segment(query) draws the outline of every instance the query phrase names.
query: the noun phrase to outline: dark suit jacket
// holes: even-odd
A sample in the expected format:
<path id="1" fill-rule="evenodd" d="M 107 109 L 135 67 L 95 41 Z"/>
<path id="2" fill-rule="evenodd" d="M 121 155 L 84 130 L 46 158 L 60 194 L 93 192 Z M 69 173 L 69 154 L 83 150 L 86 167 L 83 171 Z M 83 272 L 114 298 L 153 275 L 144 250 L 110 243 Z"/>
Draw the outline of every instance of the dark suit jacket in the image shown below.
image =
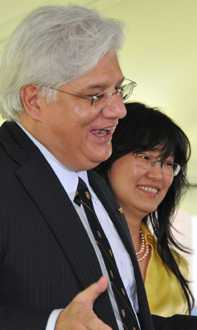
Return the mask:
<path id="1" fill-rule="evenodd" d="M 65 307 L 73 298 L 79 292 L 86 288 L 101 276 L 101 271 L 92 246 L 73 206 L 56 176 L 40 152 L 21 129 L 15 123 L 4 123 L 0 130 L 0 330 L 44 330 L 50 313 L 53 309 Z M 127 226 L 119 213 L 118 208 L 110 192 L 100 178 L 98 179 L 95 173 L 89 172 L 89 179 L 90 183 L 105 207 L 116 227 L 123 242 L 131 257 L 134 267 L 137 285 L 139 304 L 139 314 L 142 330 L 154 330 L 147 303 L 144 288 L 133 250 Z M 94 307 L 97 315 L 115 330 L 117 327 L 108 294 L 106 293 L 97 299 Z M 175 329 L 173 326 L 169 328 L 165 319 L 156 318 L 157 329 Z"/>

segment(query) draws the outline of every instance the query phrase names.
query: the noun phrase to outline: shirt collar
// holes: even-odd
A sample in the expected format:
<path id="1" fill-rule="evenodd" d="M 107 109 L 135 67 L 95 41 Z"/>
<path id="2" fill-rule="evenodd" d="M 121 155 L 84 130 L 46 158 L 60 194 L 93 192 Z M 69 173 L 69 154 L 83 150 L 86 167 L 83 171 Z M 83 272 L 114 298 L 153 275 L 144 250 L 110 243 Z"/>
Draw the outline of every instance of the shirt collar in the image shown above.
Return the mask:
<path id="1" fill-rule="evenodd" d="M 76 172 L 69 169 L 58 160 L 53 154 L 30 133 L 19 123 L 17 123 L 20 127 L 27 135 L 33 142 L 38 148 L 47 161 L 48 162 L 60 181 L 67 193 L 69 195 L 74 197 L 75 193 L 77 189 L 78 181 L 78 177 L 81 177 L 88 186 L 90 187 L 88 180 L 87 172 L 85 171 L 80 171 Z"/>

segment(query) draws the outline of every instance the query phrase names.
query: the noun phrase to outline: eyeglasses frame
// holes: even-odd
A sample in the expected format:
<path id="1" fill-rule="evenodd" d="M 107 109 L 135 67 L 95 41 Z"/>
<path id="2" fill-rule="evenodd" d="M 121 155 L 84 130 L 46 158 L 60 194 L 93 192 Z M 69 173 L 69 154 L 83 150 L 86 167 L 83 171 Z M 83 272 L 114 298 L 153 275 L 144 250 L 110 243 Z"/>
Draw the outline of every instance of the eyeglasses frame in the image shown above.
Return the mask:
<path id="1" fill-rule="evenodd" d="M 181 169 L 181 165 L 175 162 L 173 162 L 172 173 L 173 177 L 175 177 L 179 174 Z M 153 160 L 149 159 L 148 162 L 152 167 L 156 165 L 154 164 L 159 164 L 161 169 L 163 169 L 164 165 L 164 160 L 158 158 L 158 159 Z M 136 158 L 140 159 L 139 155 L 141 155 L 145 153 L 143 152 L 136 152 L 132 154 L 136 157 L 134 158 Z M 145 155 L 148 157 L 150 156 Z M 142 156 L 141 159 L 143 159 Z M 174 167 L 175 165 L 175 169 Z"/>
<path id="2" fill-rule="evenodd" d="M 120 95 L 123 99 L 122 95 L 122 88 L 130 86 L 130 89 L 127 97 L 124 99 L 123 100 L 123 103 L 127 101 L 132 94 L 134 89 L 137 85 L 137 83 L 131 79 L 125 78 L 122 83 L 124 85 L 117 87 L 115 91 L 110 93 L 108 92 L 104 92 L 100 94 L 91 96 L 82 95 L 69 92 L 61 90 L 61 89 L 50 86 L 47 86 L 43 85 L 40 87 L 44 87 L 55 91 L 69 95 L 80 98 L 86 100 L 90 101 L 90 102 L 92 106 L 96 105 L 99 100 L 99 97 L 103 95 L 108 95 L 106 96 L 111 97 L 115 95 Z M 125 84 L 124 84 L 125 82 L 129 82 Z"/>

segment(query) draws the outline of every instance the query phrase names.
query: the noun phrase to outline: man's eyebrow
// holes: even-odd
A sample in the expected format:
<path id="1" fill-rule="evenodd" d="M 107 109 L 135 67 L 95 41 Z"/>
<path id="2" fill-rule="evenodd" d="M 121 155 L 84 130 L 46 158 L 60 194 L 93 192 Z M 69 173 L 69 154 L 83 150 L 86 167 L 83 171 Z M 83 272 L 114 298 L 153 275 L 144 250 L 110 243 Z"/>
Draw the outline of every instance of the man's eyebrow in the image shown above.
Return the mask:
<path id="1" fill-rule="evenodd" d="M 109 86 L 110 85 L 106 82 L 101 82 L 103 83 L 91 84 L 85 87 L 87 88 L 84 89 L 89 90 L 91 90 L 92 91 L 100 89 L 101 90 L 107 89 Z M 122 78 L 118 81 L 117 82 L 115 85 L 116 86 L 122 85 L 121 84 L 124 79 L 124 77 Z"/>

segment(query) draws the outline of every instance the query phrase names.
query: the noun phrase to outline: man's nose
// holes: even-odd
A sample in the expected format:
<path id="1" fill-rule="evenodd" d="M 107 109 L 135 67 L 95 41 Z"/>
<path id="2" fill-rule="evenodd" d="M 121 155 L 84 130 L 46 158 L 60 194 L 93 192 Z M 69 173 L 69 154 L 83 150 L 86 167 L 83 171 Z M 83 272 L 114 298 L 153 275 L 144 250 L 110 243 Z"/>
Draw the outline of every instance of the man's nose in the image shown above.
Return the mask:
<path id="1" fill-rule="evenodd" d="M 122 118 L 126 116 L 127 112 L 127 111 L 124 104 L 122 99 L 120 95 L 112 95 L 111 98 L 109 98 L 105 107 L 103 110 L 103 114 L 107 117 L 112 117 L 121 119 Z"/>

